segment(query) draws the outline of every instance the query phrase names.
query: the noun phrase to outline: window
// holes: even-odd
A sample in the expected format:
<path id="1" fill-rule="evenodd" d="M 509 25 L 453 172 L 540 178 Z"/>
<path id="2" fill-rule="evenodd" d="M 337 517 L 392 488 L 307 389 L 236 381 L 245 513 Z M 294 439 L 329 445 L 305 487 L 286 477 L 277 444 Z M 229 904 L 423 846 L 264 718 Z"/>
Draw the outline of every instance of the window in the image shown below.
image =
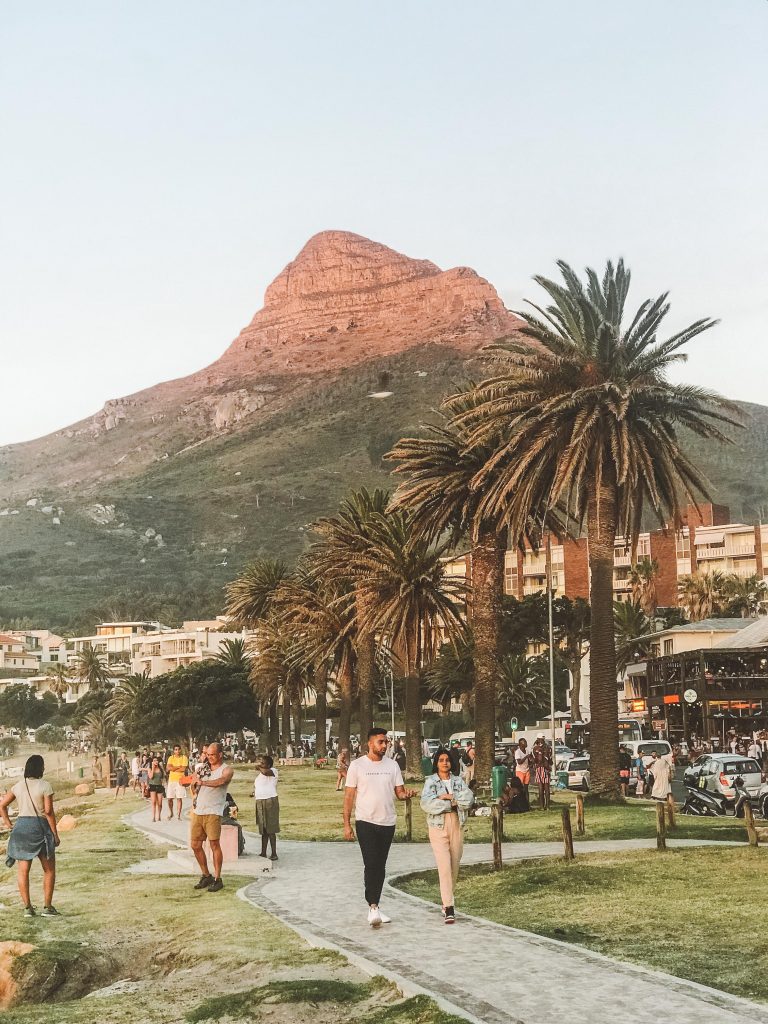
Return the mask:
<path id="1" fill-rule="evenodd" d="M 664 639 L 664 655 L 671 655 L 673 652 L 673 639 Z"/>

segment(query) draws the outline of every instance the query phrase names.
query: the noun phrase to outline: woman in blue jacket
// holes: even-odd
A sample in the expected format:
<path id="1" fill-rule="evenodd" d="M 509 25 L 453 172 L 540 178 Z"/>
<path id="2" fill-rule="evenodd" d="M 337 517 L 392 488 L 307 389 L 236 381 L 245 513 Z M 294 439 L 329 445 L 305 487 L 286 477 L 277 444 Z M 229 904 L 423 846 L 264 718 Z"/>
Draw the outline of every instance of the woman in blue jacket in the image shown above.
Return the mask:
<path id="1" fill-rule="evenodd" d="M 474 800 L 473 794 L 464 780 L 454 772 L 454 765 L 447 750 L 440 748 L 433 757 L 434 773 L 425 780 L 420 803 L 427 817 L 428 832 L 438 871 L 444 920 L 446 924 L 455 923 L 454 886 L 457 881 L 463 848 L 463 824 Z"/>

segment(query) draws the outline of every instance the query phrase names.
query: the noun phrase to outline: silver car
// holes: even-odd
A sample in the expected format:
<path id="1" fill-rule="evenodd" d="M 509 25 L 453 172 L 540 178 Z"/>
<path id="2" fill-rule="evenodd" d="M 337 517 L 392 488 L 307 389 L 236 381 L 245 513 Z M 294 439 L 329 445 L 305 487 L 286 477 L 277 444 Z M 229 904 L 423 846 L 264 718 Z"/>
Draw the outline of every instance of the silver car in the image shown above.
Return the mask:
<path id="1" fill-rule="evenodd" d="M 686 785 L 703 789 L 729 799 L 734 799 L 736 795 L 733 785 L 734 779 L 741 776 L 750 798 L 759 799 L 763 778 L 760 766 L 755 759 L 736 754 L 717 753 L 701 756 L 691 765 L 687 767 L 684 773 L 684 781 Z"/>

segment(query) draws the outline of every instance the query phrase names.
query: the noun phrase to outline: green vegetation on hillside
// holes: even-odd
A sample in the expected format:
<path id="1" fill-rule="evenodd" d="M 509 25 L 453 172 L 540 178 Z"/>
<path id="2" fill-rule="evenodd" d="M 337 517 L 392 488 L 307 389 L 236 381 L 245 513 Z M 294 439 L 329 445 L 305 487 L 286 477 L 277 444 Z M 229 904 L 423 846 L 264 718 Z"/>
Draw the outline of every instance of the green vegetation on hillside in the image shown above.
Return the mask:
<path id="1" fill-rule="evenodd" d="M 348 369 L 341 375 L 318 375 L 316 388 L 300 391 L 269 416 L 240 423 L 234 431 L 180 455 L 156 462 L 144 472 L 80 491 L 75 483 L 63 494 L 45 495 L 66 510 L 60 526 L 52 526 L 51 517 L 20 505 L 19 515 L 0 518 L 0 627 L 21 624 L 84 631 L 100 618 L 148 616 L 174 625 L 186 617 L 204 617 L 222 610 L 222 588 L 249 560 L 260 555 L 278 555 L 291 561 L 308 546 L 307 525 L 333 510 L 349 487 L 393 486 L 390 471 L 380 458 L 401 435 L 414 434 L 455 384 L 483 373 L 478 363 L 466 363 L 457 352 L 435 344 Z M 748 429 L 738 432 L 734 447 L 703 445 L 696 437 L 690 440 L 690 454 L 712 482 L 714 500 L 730 505 L 733 518 L 754 519 L 768 504 L 768 407 L 744 404 Z M 117 507 L 115 523 L 100 527 L 82 514 L 82 508 L 95 502 Z M 383 372 L 394 397 L 378 401 L 367 396 L 378 388 Z M 162 546 L 144 536 L 148 528 L 162 535 Z"/>

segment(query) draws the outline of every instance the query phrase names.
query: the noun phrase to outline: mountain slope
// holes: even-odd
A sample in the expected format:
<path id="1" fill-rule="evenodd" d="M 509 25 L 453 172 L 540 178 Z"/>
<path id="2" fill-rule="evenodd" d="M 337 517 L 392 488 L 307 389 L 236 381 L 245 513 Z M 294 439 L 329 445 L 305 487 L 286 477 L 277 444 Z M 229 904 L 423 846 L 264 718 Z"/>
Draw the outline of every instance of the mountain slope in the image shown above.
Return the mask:
<path id="1" fill-rule="evenodd" d="M 98 617 L 154 615 L 167 621 L 220 611 L 222 586 L 253 556 L 268 553 L 293 559 L 308 543 L 307 524 L 331 510 L 350 486 L 392 486 L 380 456 L 405 432 L 414 432 L 455 384 L 483 373 L 482 347 L 514 332 L 519 322 L 505 310 L 491 285 L 466 268 L 443 272 L 427 261 L 411 260 L 352 234 L 329 231 L 313 238 L 267 290 L 264 307 L 217 362 L 198 373 L 110 403 L 96 416 L 41 440 L 0 449 L 0 626 L 22 619 L 59 628 L 89 628 Z M 734 516 L 752 519 L 768 497 L 768 408 L 745 405 L 749 423 L 730 448 L 706 446 L 691 438 L 690 451 L 712 480 L 714 499 L 730 505 Z"/>

